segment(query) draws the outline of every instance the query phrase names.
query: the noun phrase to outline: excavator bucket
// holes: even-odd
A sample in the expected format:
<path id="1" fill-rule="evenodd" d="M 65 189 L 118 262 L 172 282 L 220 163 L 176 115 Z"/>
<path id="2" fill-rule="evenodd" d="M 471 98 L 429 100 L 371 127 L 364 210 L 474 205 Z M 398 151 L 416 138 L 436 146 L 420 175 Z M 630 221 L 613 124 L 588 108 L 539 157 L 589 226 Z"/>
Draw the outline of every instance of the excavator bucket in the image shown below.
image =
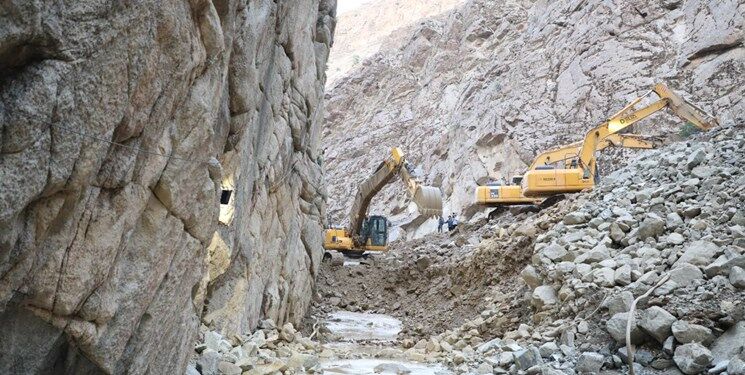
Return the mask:
<path id="1" fill-rule="evenodd" d="M 442 206 L 443 206 L 441 193 L 439 188 L 428 186 L 419 186 L 416 191 L 413 199 L 418 208 L 419 214 L 423 216 L 442 216 Z"/>

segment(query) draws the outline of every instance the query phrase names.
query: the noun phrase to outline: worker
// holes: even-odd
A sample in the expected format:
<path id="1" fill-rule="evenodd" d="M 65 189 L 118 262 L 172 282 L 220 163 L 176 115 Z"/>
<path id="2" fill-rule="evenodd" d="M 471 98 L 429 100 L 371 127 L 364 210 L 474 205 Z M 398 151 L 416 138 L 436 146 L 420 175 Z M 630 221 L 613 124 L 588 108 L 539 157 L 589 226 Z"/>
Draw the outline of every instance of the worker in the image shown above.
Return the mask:
<path id="1" fill-rule="evenodd" d="M 442 228 L 445 222 L 445 221 L 441 214 L 439 217 L 438 228 L 438 233 L 440 233 L 442 232 Z"/>

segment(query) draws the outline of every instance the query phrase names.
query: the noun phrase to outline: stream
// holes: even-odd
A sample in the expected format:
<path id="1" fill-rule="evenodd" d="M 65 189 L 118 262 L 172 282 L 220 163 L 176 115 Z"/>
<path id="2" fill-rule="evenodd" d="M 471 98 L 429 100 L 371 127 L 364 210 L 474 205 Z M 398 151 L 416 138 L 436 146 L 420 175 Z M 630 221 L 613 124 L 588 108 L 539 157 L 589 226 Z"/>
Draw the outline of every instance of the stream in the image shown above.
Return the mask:
<path id="1" fill-rule="evenodd" d="M 359 313 L 344 311 L 338 311 L 329 315 L 326 321 L 326 326 L 334 335 L 338 335 L 339 340 L 325 345 L 335 351 L 345 351 L 351 353 L 359 354 L 364 358 L 354 359 L 328 359 L 320 361 L 324 373 L 335 374 L 402 374 L 425 375 L 437 375 L 452 374 L 444 367 L 437 364 L 420 363 L 390 358 L 374 358 L 375 354 L 386 348 L 396 348 L 397 334 L 402 330 L 402 322 L 395 318 L 384 314 Z"/>

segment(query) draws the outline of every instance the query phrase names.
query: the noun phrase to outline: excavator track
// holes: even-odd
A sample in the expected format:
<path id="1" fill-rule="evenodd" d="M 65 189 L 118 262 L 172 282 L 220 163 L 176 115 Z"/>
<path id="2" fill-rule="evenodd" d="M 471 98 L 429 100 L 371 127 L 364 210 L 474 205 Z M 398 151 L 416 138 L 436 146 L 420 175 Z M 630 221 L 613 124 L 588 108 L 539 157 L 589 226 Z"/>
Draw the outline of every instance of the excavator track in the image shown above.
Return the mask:
<path id="1" fill-rule="evenodd" d="M 538 206 L 541 210 L 552 206 L 565 199 L 566 199 L 566 195 L 562 194 L 556 194 L 558 195 L 553 195 L 548 197 L 541 202 Z"/>

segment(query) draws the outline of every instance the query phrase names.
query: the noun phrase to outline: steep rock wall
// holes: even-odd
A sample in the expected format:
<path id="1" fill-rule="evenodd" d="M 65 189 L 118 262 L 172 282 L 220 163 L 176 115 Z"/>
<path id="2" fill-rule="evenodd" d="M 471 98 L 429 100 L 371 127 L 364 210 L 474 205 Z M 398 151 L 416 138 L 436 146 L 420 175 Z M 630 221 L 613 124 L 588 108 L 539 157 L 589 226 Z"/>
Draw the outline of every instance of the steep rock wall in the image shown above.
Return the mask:
<path id="1" fill-rule="evenodd" d="M 0 373 L 181 373 L 186 366 L 201 320 L 226 332 L 253 328 L 261 317 L 298 322 L 311 297 L 309 292 L 321 253 L 322 175 L 317 159 L 325 68 L 335 21 L 335 0 L 274 1 L 192 0 L 131 2 L 91 2 L 11 1 L 0 4 L 0 145 L 0 340 L 7 345 L 0 355 Z M 233 190 L 227 205 L 220 205 L 221 189 Z"/>
<path id="2" fill-rule="evenodd" d="M 553 146 L 579 140 L 587 129 L 599 123 L 660 80 L 695 103 L 716 114 L 723 123 L 731 123 L 745 112 L 745 66 L 744 25 L 745 3 L 733 0 L 711 2 L 696 0 L 651 2 L 637 1 L 490 1 L 472 0 L 460 8 L 416 27 L 398 31 L 410 37 L 401 45 L 389 45 L 329 89 L 324 145 L 330 146 L 326 155 L 330 197 L 346 195 L 349 186 L 356 186 L 392 146 L 401 146 L 420 165 L 427 181 L 441 187 L 446 197 L 445 212 L 456 211 L 467 217 L 484 211 L 472 205 L 476 184 L 521 173 L 537 152 Z M 371 209 L 390 215 L 405 228 L 411 218 L 402 189 L 386 188 Z M 669 114 L 659 114 L 639 125 L 637 132 L 649 135 L 663 129 L 676 130 L 681 121 Z M 332 200 L 328 210 L 332 221 L 342 222 L 348 209 L 349 200 Z M 421 223 L 408 226 L 409 235 L 415 232 Z M 431 221 L 421 229 L 434 230 Z"/>

